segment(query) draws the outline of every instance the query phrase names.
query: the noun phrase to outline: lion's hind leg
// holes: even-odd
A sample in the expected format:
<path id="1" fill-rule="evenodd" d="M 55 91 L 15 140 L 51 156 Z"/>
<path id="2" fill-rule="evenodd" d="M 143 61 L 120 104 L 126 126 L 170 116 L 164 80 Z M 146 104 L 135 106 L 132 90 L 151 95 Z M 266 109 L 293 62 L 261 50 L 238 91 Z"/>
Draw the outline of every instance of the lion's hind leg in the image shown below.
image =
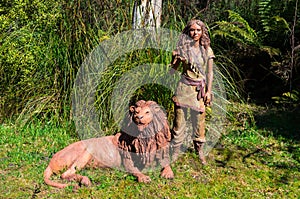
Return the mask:
<path id="1" fill-rule="evenodd" d="M 61 176 L 62 179 L 65 179 L 71 181 L 75 181 L 81 183 L 82 185 L 89 186 L 91 185 L 91 182 L 87 176 L 83 176 L 79 174 L 76 174 L 76 171 L 78 171 L 85 167 L 89 162 L 91 158 L 91 155 L 88 153 L 84 152 L 83 154 L 78 157 L 81 157 L 77 159 Z"/>
<path id="2" fill-rule="evenodd" d="M 88 186 L 92 185 L 91 184 L 91 183 L 90 179 L 86 176 L 80 175 L 81 174 L 76 174 L 76 169 L 72 169 L 74 168 L 70 169 L 69 169 L 61 175 L 62 179 L 65 179 L 69 181 L 74 181 L 78 182 L 83 185 Z"/>

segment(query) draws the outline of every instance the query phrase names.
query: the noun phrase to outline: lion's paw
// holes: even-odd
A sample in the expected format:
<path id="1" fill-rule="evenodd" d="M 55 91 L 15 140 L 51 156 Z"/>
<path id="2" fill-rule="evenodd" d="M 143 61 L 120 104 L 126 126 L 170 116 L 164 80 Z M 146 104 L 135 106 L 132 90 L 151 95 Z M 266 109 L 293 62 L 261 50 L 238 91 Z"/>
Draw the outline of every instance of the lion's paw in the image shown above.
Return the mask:
<path id="1" fill-rule="evenodd" d="M 81 180 L 81 184 L 85 185 L 86 186 L 90 186 L 92 184 L 88 177 L 84 176 L 83 177 Z"/>
<path id="2" fill-rule="evenodd" d="M 151 182 L 151 178 L 149 176 L 142 174 L 137 177 L 138 182 L 146 183 L 150 183 Z"/>
<path id="3" fill-rule="evenodd" d="M 165 166 L 167 167 L 163 168 L 163 171 L 162 169 L 160 176 L 161 174 L 161 177 L 168 179 L 173 179 L 174 178 L 174 174 L 170 166 Z"/>

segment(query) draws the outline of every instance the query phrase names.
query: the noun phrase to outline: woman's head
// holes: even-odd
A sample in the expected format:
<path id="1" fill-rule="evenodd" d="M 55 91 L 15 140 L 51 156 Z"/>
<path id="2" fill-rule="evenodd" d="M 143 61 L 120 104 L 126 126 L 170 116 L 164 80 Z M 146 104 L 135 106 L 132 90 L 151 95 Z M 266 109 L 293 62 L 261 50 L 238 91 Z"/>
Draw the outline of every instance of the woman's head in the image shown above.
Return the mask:
<path id="1" fill-rule="evenodd" d="M 195 40 L 199 40 L 200 44 L 206 48 L 209 46 L 210 46 L 210 39 L 209 37 L 207 28 L 205 24 L 201 20 L 195 19 L 193 19 L 189 21 L 186 26 L 183 30 L 182 33 L 189 36 L 190 37 Z"/>

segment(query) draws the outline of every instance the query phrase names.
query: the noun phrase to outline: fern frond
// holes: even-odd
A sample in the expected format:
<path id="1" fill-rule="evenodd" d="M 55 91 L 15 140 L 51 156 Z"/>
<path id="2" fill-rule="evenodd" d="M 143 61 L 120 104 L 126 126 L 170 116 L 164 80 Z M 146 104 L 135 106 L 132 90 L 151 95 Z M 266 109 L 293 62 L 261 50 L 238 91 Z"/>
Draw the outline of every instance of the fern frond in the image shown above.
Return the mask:
<path id="1" fill-rule="evenodd" d="M 275 21 L 276 21 L 276 25 L 280 25 L 279 24 L 281 25 L 280 28 L 283 29 L 290 31 L 291 31 L 290 27 L 287 21 L 282 17 L 278 16 L 275 16 L 271 18 Z M 275 30 L 279 27 L 277 26 L 273 28 L 277 28 Z"/>
<path id="2" fill-rule="evenodd" d="M 231 10 L 228 10 L 229 16 L 229 20 L 230 18 L 231 22 L 235 23 L 239 23 L 242 29 L 243 26 L 246 30 L 245 33 L 247 30 L 247 35 L 251 36 L 253 38 L 257 37 L 257 35 L 254 29 L 252 29 L 247 21 L 237 13 Z"/>
<path id="3" fill-rule="evenodd" d="M 277 48 L 276 48 L 269 46 L 261 46 L 260 49 L 265 52 L 267 53 L 272 57 L 280 54 L 280 50 Z"/>
<path id="4" fill-rule="evenodd" d="M 251 28 L 246 20 L 242 18 L 239 14 L 233 11 L 227 11 L 229 12 L 229 16 L 230 22 L 224 21 L 220 21 L 215 23 L 217 24 L 219 29 L 214 31 L 213 35 L 215 36 L 218 35 L 225 38 L 229 38 L 236 42 L 243 43 L 241 44 L 248 45 L 259 45 L 259 44 L 255 30 Z"/>
<path id="5" fill-rule="evenodd" d="M 272 32 L 270 31 L 275 31 L 279 29 L 282 30 L 286 31 L 290 31 L 290 28 L 288 22 L 282 17 L 278 16 L 278 13 L 274 12 L 278 6 L 278 4 L 276 1 L 268 0 L 260 0 L 258 12 L 260 16 L 260 21 L 264 31 L 268 33 Z"/>

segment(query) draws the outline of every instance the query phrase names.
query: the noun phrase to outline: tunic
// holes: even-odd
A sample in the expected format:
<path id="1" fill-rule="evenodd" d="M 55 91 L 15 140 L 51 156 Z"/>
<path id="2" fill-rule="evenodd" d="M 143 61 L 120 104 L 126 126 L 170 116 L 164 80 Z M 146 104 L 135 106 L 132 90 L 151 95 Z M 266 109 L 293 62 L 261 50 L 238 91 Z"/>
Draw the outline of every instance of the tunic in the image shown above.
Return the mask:
<path id="1" fill-rule="evenodd" d="M 183 49 L 177 49 L 178 54 L 177 55 L 185 58 L 187 61 L 182 63 L 182 77 L 178 84 L 175 94 L 172 99 L 177 106 L 189 108 L 199 112 L 204 112 L 205 110 L 204 100 L 206 80 L 206 71 L 208 60 L 214 57 L 213 50 L 209 47 L 206 51 L 203 46 L 200 46 L 200 50 L 198 54 L 195 54 L 195 51 L 191 47 Z"/>

